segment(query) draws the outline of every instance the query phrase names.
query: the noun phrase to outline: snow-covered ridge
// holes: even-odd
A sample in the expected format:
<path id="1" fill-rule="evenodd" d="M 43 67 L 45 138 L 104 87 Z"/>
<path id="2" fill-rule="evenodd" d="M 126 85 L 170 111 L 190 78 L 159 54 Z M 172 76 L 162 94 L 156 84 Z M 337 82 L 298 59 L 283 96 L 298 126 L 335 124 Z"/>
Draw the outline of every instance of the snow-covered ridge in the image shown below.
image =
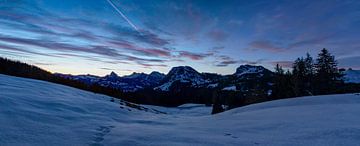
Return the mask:
<path id="1" fill-rule="evenodd" d="M 190 83 L 192 87 L 194 87 L 205 84 L 205 83 L 209 83 L 209 81 L 204 79 L 204 77 L 198 72 L 194 69 L 188 66 L 178 66 L 180 67 L 175 67 L 171 69 L 164 79 L 164 80 L 160 86 L 153 88 L 156 90 L 169 91 L 169 89 L 172 85 L 174 82 L 178 81 L 182 83 Z"/>
<path id="2" fill-rule="evenodd" d="M 175 82 L 178 82 L 188 84 L 190 88 L 197 88 L 201 87 L 212 88 L 217 88 L 220 82 L 225 76 L 208 73 L 200 73 L 191 67 L 189 66 L 178 66 L 171 69 L 167 75 L 165 75 L 155 71 L 149 74 L 141 73 L 134 73 L 130 75 L 119 77 L 115 72 L 111 72 L 110 74 L 103 77 L 94 76 L 90 75 L 82 75 L 74 76 L 70 75 L 56 74 L 66 78 L 77 80 L 83 82 L 87 84 L 98 84 L 102 86 L 114 88 L 127 92 L 134 92 L 146 88 L 152 88 L 159 91 L 169 91 Z M 261 66 L 243 65 L 236 69 L 236 73 L 233 75 L 240 79 L 247 74 L 258 75 L 254 78 L 261 78 L 265 74 L 270 71 Z M 229 85 L 221 85 L 224 86 L 229 86 L 235 83 L 229 83 Z"/>
<path id="3" fill-rule="evenodd" d="M 159 84 L 161 80 L 165 77 L 165 75 L 158 72 L 153 72 L 149 74 L 141 73 L 134 73 L 130 75 L 121 77 L 116 74 L 115 72 L 111 72 L 110 74 L 103 77 L 101 77 L 90 75 L 79 75 L 75 76 L 71 75 L 57 74 L 56 75 L 66 78 L 75 80 L 80 81 L 87 84 L 98 84 L 102 86 L 107 87 L 115 88 L 121 90 L 125 92 L 134 92 L 139 90 L 142 89 L 155 86 Z"/>
<path id="4" fill-rule="evenodd" d="M 237 89 L 233 87 L 231 89 L 226 87 L 236 85 L 240 82 L 244 82 L 256 79 L 261 79 L 264 75 L 268 75 L 272 73 L 271 71 L 261 66 L 242 65 L 235 71 L 237 72 L 232 75 L 225 76 L 208 73 L 199 73 L 194 69 L 188 66 L 181 66 L 172 68 L 161 83 L 160 86 L 153 88 L 156 90 L 169 91 L 175 82 L 186 83 L 190 84 L 190 87 L 195 88 L 203 87 L 208 88 L 222 88 L 225 90 L 231 90 L 233 91 Z"/>
<path id="5" fill-rule="evenodd" d="M 360 70 L 346 70 L 345 72 L 344 79 L 346 83 L 360 83 Z"/>
<path id="6" fill-rule="evenodd" d="M 169 91 L 175 82 L 179 82 L 181 83 L 188 84 L 190 88 L 197 88 L 201 87 L 210 88 L 222 88 L 226 91 L 228 86 L 236 85 L 240 89 L 247 88 L 241 83 L 246 82 L 251 82 L 265 78 L 270 78 L 273 73 L 269 70 L 261 66 L 246 65 L 242 65 L 237 68 L 235 73 L 231 75 L 225 76 L 208 73 L 200 73 L 194 69 L 188 66 L 180 66 L 172 68 L 167 75 L 157 72 L 153 72 L 149 74 L 141 73 L 134 73 L 130 75 L 120 77 L 114 72 L 112 72 L 108 75 L 101 77 L 90 75 L 81 75 L 77 76 L 58 74 L 57 75 L 67 78 L 76 80 L 81 81 L 87 84 L 98 84 L 107 87 L 115 88 L 127 92 L 133 92 L 138 91 L 145 88 L 149 88 L 160 91 Z M 344 81 L 348 83 L 360 83 L 360 71 L 352 70 L 345 71 Z"/>
<path id="7" fill-rule="evenodd" d="M 240 76 L 247 74 L 252 74 L 264 72 L 264 71 L 268 69 L 265 69 L 265 68 L 261 66 L 246 65 L 242 65 L 236 69 L 235 75 Z"/>
<path id="8" fill-rule="evenodd" d="M 349 94 L 294 98 L 255 104 L 235 109 L 211 116 L 206 113 L 209 108 L 202 105 L 186 105 L 176 108 L 170 108 L 151 106 L 145 106 L 149 108 L 155 108 L 168 114 L 163 114 L 130 108 L 117 102 L 110 102 L 111 97 L 92 93 L 56 84 L 36 80 L 0 75 L 0 145 L 155 145 L 235 145 L 266 145 L 270 146 L 285 145 L 305 146 L 310 145 L 326 146 L 331 145 L 356 145 L 360 143 L 360 116 L 360 94 Z"/>

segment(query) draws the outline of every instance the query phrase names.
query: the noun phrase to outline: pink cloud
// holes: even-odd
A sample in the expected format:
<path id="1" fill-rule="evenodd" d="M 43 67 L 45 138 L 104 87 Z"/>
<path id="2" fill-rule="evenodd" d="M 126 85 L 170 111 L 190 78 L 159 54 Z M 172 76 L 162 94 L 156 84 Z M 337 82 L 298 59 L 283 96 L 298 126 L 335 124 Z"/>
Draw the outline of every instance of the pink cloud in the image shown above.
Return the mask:
<path id="1" fill-rule="evenodd" d="M 171 55 L 171 51 L 167 49 L 152 49 L 140 47 L 133 44 L 129 42 L 123 41 L 110 41 L 109 44 L 110 45 L 114 47 L 118 47 L 122 49 L 125 49 L 137 52 L 141 54 L 144 54 L 150 56 L 155 56 L 170 57 Z"/>
<path id="2" fill-rule="evenodd" d="M 277 46 L 271 42 L 270 41 L 258 40 L 259 41 L 254 41 L 250 43 L 250 46 L 256 50 L 264 50 L 274 52 L 279 52 L 284 51 L 284 49 L 280 47 Z"/>
<path id="3" fill-rule="evenodd" d="M 193 60 L 201 60 L 205 58 L 206 57 L 213 55 L 213 54 L 210 53 L 206 54 L 196 53 L 185 51 L 179 51 L 179 57 L 185 57 L 189 58 Z"/>

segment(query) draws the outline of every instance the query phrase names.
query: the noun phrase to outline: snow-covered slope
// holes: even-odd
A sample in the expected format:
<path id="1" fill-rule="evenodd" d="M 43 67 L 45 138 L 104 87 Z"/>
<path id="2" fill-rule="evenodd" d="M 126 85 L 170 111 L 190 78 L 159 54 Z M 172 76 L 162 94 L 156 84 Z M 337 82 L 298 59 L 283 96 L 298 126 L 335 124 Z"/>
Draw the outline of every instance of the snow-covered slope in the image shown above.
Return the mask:
<path id="1" fill-rule="evenodd" d="M 149 117 L 147 113 L 159 113 L 141 106 L 141 110 L 130 108 L 123 102 L 118 100 L 111 102 L 111 97 L 106 96 L 80 90 L 69 87 L 36 80 L 13 77 L 0 74 L 0 145 L 83 145 L 96 144 L 101 142 L 105 134 L 109 133 L 116 123 L 136 123 Z"/>
<path id="2" fill-rule="evenodd" d="M 346 72 L 345 70 L 345 74 L 344 76 L 345 82 L 350 83 L 360 83 L 360 70 L 347 70 Z"/>
<path id="3" fill-rule="evenodd" d="M 150 106 L 140 108 L 149 110 L 140 110 L 129 108 L 119 101 L 110 102 L 110 97 L 91 93 L 60 85 L 28 79 L 0 75 L 0 145 L 152 145 L 156 146 L 163 145 L 284 145 L 358 145 L 360 141 L 360 96 L 355 94 L 333 95 L 287 99 L 257 104 L 235 109 L 219 114 L 211 116 L 204 112 L 210 108 L 198 105 L 185 105 L 178 108 L 169 108 Z M 152 107 L 167 113 L 151 112 Z"/>

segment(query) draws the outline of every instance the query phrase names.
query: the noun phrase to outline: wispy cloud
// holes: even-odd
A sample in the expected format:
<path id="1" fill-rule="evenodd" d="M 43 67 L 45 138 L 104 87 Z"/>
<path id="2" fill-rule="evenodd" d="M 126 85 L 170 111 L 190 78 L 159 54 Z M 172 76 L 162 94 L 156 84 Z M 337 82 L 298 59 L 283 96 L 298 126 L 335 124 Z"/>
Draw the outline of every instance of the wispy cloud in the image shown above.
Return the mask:
<path id="1" fill-rule="evenodd" d="M 344 58 L 353 56 L 359 53 L 360 40 L 359 17 L 358 9 L 360 2 L 354 1 L 337 1 L 333 0 L 312 2 L 306 1 L 290 2 L 286 1 L 258 1 L 254 2 L 234 1 L 161 1 L 122 1 L 121 5 L 116 1 L 112 1 L 114 5 L 122 8 L 116 13 L 106 1 L 63 1 L 61 7 L 50 1 L 30 1 L 26 0 L 14 1 L 0 1 L 0 52 L 12 56 L 26 56 L 34 60 L 40 56 L 54 60 L 62 60 L 58 58 L 73 59 L 80 62 L 93 61 L 98 66 L 104 66 L 112 64 L 128 66 L 135 65 L 141 70 L 145 68 L 160 68 L 164 71 L 174 64 L 185 64 L 191 62 L 200 66 L 208 66 L 215 71 L 220 70 L 215 67 L 222 67 L 221 70 L 227 70 L 237 64 L 248 64 L 271 65 L 278 60 L 285 60 L 278 62 L 285 66 L 289 66 L 286 60 L 292 60 L 308 51 L 314 56 L 323 47 L 329 48 L 334 55 Z M 208 65 L 203 62 L 210 62 Z"/>
<path id="2" fill-rule="evenodd" d="M 161 57 L 170 57 L 171 55 L 171 51 L 166 49 L 162 49 L 146 48 L 141 47 L 136 45 L 132 43 L 127 41 L 112 40 L 107 43 L 109 43 L 108 45 L 113 47 L 128 51 L 136 53 L 142 55 L 150 56 Z"/>
<path id="3" fill-rule="evenodd" d="M 201 60 L 205 58 L 214 55 L 211 53 L 196 53 L 185 51 L 178 51 L 179 55 L 177 56 L 181 58 L 182 57 L 184 57 L 189 58 L 193 60 Z"/>
<path id="4" fill-rule="evenodd" d="M 219 60 L 215 62 L 215 66 L 221 67 L 225 67 L 232 64 L 237 64 L 240 62 L 228 56 L 222 55 L 221 55 L 217 57 L 219 58 L 216 60 Z"/>
<path id="5" fill-rule="evenodd" d="M 113 71 L 115 69 L 103 67 L 99 69 L 105 70 L 109 70 Z"/>
<path id="6" fill-rule="evenodd" d="M 13 51 L 27 53 L 35 55 L 47 56 L 52 57 L 58 57 L 60 56 L 49 54 L 41 53 L 33 51 L 26 50 L 24 49 L 20 49 L 19 47 L 11 46 L 0 43 L 0 50 L 4 50 Z"/>
<path id="7" fill-rule="evenodd" d="M 107 24 L 105 28 L 106 31 L 116 36 L 123 36 L 126 38 L 134 39 L 135 41 L 139 41 L 150 45 L 159 46 L 166 46 L 164 45 L 170 44 L 170 40 L 161 38 L 156 34 L 153 33 L 147 30 L 141 30 L 141 33 L 138 33 L 138 32 L 128 28 L 118 25 L 111 24 Z"/>
<path id="8" fill-rule="evenodd" d="M 97 46 L 97 45 L 85 47 L 81 46 L 77 46 L 69 44 L 63 43 L 33 39 L 16 38 L 3 36 L 0 36 L 0 41 L 17 44 L 35 46 L 35 47 L 39 47 L 50 50 L 62 52 L 65 51 L 71 52 L 86 53 L 105 56 L 112 58 L 116 58 L 122 60 L 127 60 L 134 61 L 139 63 L 146 62 L 162 62 L 165 60 L 159 59 L 149 59 L 132 56 L 119 53 L 117 50 L 110 48 L 106 46 Z M 24 52 L 29 53 L 29 51 L 17 49 L 16 51 L 22 51 Z M 10 49 L 14 50 L 17 48 L 7 47 L 7 49 Z"/>
<path id="9" fill-rule="evenodd" d="M 264 50 L 272 52 L 279 52 L 284 51 L 284 49 L 275 45 L 275 44 L 269 41 L 265 40 L 257 40 L 255 41 L 254 41 L 249 44 L 251 48 L 249 49 L 252 50 Z"/>

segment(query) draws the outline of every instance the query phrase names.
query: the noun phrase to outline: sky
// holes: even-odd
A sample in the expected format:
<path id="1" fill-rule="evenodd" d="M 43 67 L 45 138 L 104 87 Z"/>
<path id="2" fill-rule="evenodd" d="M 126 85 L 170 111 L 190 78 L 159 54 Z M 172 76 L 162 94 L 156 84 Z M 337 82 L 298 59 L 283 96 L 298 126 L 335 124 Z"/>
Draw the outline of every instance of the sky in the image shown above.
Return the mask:
<path id="1" fill-rule="evenodd" d="M 315 59 L 321 48 L 327 48 L 337 59 L 340 67 L 360 69 L 360 0 L 354 0 L 243 0 L 101 0 L 0 0 L 0 56 L 21 61 L 32 64 L 53 72 L 75 74 L 85 74 L 104 75 L 114 71 L 122 76 L 136 72 L 148 73 L 155 71 L 166 73 L 173 67 L 188 65 L 201 72 L 212 72 L 222 74 L 233 74 L 237 67 L 244 64 L 261 65 L 271 70 L 277 62 L 285 68 L 291 67 L 293 61 L 298 57 L 304 56 L 308 51 Z"/>

